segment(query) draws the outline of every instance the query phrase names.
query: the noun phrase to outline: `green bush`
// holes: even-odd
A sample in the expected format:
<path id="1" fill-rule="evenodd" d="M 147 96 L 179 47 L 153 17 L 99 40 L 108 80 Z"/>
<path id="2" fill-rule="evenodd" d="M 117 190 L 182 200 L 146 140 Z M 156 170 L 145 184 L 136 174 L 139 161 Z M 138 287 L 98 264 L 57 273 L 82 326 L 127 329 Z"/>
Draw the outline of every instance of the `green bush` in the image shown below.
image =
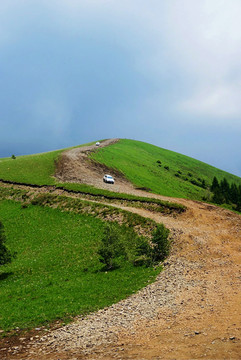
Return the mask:
<path id="1" fill-rule="evenodd" d="M 144 237 L 140 237 L 135 249 L 135 256 L 132 262 L 133 262 L 134 266 L 151 266 L 152 264 L 152 248 L 149 241 L 145 238 Z"/>
<path id="2" fill-rule="evenodd" d="M 150 266 L 152 262 L 152 250 L 150 242 L 148 239 L 142 236 L 138 236 L 132 228 L 124 225 L 120 226 L 116 223 L 107 223 L 105 227 L 104 233 L 102 239 L 101 245 L 98 251 L 99 259 L 104 265 L 104 270 L 112 270 L 121 266 L 122 261 L 128 262 L 137 266 Z"/>
<path id="3" fill-rule="evenodd" d="M 158 225 L 152 235 L 152 239 L 151 240 L 145 237 L 137 235 L 132 228 L 124 226 L 118 226 L 118 224 L 112 223 L 108 223 L 105 228 L 100 247 L 98 251 L 99 259 L 104 265 L 104 270 L 112 270 L 121 266 L 122 261 L 126 261 L 136 266 L 151 266 L 162 261 L 168 256 L 170 249 L 170 243 L 168 238 L 169 234 L 169 230 L 164 227 L 164 225 Z"/>
<path id="4" fill-rule="evenodd" d="M 11 262 L 12 258 L 12 254 L 11 253 L 5 245 L 6 237 L 4 231 L 4 227 L 2 223 L 0 221 L 0 266 Z"/>
<path id="5" fill-rule="evenodd" d="M 116 260 L 123 255 L 126 256 L 125 250 L 122 241 L 121 242 L 122 235 L 119 228 L 118 227 L 115 223 L 107 223 L 105 227 L 103 236 L 101 240 L 102 240 L 101 245 L 98 251 L 99 258 L 100 262 L 104 264 L 106 270 L 114 269 L 114 268 L 118 267 Z"/>
<path id="6" fill-rule="evenodd" d="M 154 231 L 152 235 L 152 246 L 153 244 L 152 253 L 152 257 L 153 263 L 156 263 L 162 261 L 169 255 L 170 249 L 170 242 L 168 238 L 169 236 L 169 229 L 165 228 L 163 224 L 159 224 L 161 225 L 157 225 L 157 227 Z"/>

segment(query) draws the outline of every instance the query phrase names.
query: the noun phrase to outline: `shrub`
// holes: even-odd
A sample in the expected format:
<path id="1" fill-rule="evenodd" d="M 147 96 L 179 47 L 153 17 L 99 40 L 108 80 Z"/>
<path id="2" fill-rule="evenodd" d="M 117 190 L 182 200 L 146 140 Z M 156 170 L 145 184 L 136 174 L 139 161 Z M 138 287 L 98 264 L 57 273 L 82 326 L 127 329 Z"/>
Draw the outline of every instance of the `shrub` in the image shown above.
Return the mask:
<path id="1" fill-rule="evenodd" d="M 13 254 L 11 254 L 11 253 L 5 245 L 6 237 L 4 231 L 4 227 L 2 223 L 0 221 L 0 266 L 11 262 Z"/>
<path id="2" fill-rule="evenodd" d="M 195 179 L 193 179 L 189 181 L 192 183 L 192 184 L 200 187 L 202 185 Z"/>
<path id="3" fill-rule="evenodd" d="M 152 263 L 152 248 L 149 241 L 145 238 L 143 237 L 139 237 L 138 240 L 138 242 L 135 247 L 135 256 L 132 262 L 136 266 L 141 266 L 145 265 L 146 266 L 150 266 Z"/>
<path id="4" fill-rule="evenodd" d="M 142 236 L 138 236 L 132 228 L 124 225 L 120 226 L 115 223 L 107 223 L 105 227 L 100 247 L 98 251 L 99 258 L 100 262 L 105 265 L 104 270 L 112 270 L 120 266 L 122 261 L 127 261 L 137 266 L 150 266 L 152 262 L 152 248 L 149 240 Z"/>
<path id="5" fill-rule="evenodd" d="M 202 185 L 201 185 L 203 189 L 207 189 L 207 185 L 205 180 L 203 178 L 202 183 Z"/>
<path id="6" fill-rule="evenodd" d="M 156 230 L 153 232 L 151 241 L 143 236 L 138 236 L 133 229 L 125 226 L 119 226 L 114 223 L 107 223 L 104 232 L 100 248 L 98 249 L 99 261 L 105 265 L 104 270 L 112 270 L 120 266 L 122 260 L 127 261 L 131 263 L 135 266 L 150 266 L 164 260 L 168 256 L 170 249 L 170 243 L 168 239 L 169 234 L 169 230 L 164 227 L 164 225 L 157 225 Z"/>
<path id="7" fill-rule="evenodd" d="M 119 257 L 123 255 L 125 255 L 125 253 L 121 239 L 121 234 L 119 229 L 117 225 L 113 223 L 107 223 L 105 227 L 101 245 L 99 250 L 98 251 L 98 255 L 100 255 L 100 259 L 99 257 L 100 262 L 104 264 L 107 271 L 108 270 L 113 269 L 117 267 L 117 264 L 115 260 Z"/>
<path id="8" fill-rule="evenodd" d="M 169 255 L 170 249 L 170 242 L 168 238 L 169 236 L 169 229 L 165 228 L 163 224 L 161 224 L 157 226 L 152 235 L 152 245 L 153 243 L 152 256 L 153 262 L 158 262 L 162 261 Z"/>
<path id="9" fill-rule="evenodd" d="M 16 159 L 16 156 L 13 154 L 11 157 L 12 159 Z"/>
<path id="10" fill-rule="evenodd" d="M 164 169 L 169 170 L 169 166 L 165 165 L 167 166 L 164 166 Z"/>

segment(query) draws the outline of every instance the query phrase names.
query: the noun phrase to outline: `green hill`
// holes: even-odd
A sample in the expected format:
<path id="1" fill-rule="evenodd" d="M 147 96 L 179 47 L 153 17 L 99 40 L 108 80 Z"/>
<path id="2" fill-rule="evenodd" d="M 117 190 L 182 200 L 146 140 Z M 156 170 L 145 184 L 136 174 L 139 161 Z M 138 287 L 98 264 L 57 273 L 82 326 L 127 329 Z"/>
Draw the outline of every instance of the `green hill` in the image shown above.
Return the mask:
<path id="1" fill-rule="evenodd" d="M 209 197 L 208 187 L 210 186 L 214 176 L 220 181 L 225 177 L 231 185 L 234 181 L 237 185 L 241 185 L 241 178 L 184 155 L 143 142 L 125 139 L 121 139 L 116 143 L 107 147 L 99 149 L 90 155 L 94 160 L 116 169 L 125 175 L 125 177 L 137 187 L 150 189 L 151 192 L 167 196 L 178 197 L 201 200 Z M 42 185 L 60 185 L 53 176 L 55 171 L 55 164 L 58 158 L 65 149 L 34 155 L 20 156 L 15 159 L 9 158 L 0 159 L 0 179 L 24 183 Z M 80 191 L 106 194 L 109 191 L 97 190 L 92 187 L 85 185 L 64 184 L 64 187 Z"/>
<path id="2" fill-rule="evenodd" d="M 118 170 L 124 174 L 126 178 L 138 187 L 144 187 L 149 188 L 151 192 L 167 196 L 188 198 L 200 200 L 208 196 L 208 188 L 211 184 L 215 175 L 219 181 L 225 177 L 231 185 L 234 181 L 237 185 L 241 185 L 241 178 L 194 159 L 187 156 L 146 143 L 132 140 L 121 139 L 120 141 L 113 145 L 103 148 L 91 155 L 93 159 L 110 167 Z"/>

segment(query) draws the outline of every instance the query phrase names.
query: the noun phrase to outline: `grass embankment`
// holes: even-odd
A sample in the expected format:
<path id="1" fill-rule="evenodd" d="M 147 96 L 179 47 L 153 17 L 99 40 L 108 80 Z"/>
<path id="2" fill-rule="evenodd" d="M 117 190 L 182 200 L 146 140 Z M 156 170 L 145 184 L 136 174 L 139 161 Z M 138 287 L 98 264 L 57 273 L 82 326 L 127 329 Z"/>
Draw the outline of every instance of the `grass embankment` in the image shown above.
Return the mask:
<path id="1" fill-rule="evenodd" d="M 55 188 L 64 189 L 70 192 L 81 194 L 88 199 L 92 199 L 98 201 L 107 201 L 110 203 L 119 203 L 126 206 L 135 207 L 139 207 L 144 208 L 148 210 L 169 214 L 181 213 L 185 211 L 185 206 L 175 203 L 165 201 L 149 197 L 145 197 L 137 196 L 129 194 L 119 193 L 109 191 L 95 188 L 94 187 L 82 184 L 74 184 L 64 184 L 63 186 L 57 185 Z"/>
<path id="2" fill-rule="evenodd" d="M 0 187 L 0 200 L 14 200 L 22 203 L 22 208 L 26 208 L 30 205 L 36 205 L 46 207 L 57 208 L 64 211 L 68 211 L 80 214 L 86 214 L 97 217 L 106 221 L 113 221 L 117 222 L 121 225 L 123 224 L 138 229 L 140 233 L 144 233 L 149 237 L 155 227 L 155 222 L 148 218 L 143 217 L 137 214 L 127 211 L 105 204 L 84 200 L 67 196 L 53 194 L 51 193 L 41 193 L 29 192 L 23 189 L 5 188 Z"/>
<path id="3" fill-rule="evenodd" d="M 156 146 L 141 142 L 132 140 L 121 139 L 120 141 L 110 146 L 100 149 L 97 152 L 90 154 L 93 159 L 109 167 L 114 168 L 123 173 L 126 178 L 138 187 L 143 187 L 150 188 L 152 192 L 166 196 L 179 197 L 200 200 L 209 196 L 208 190 L 202 187 L 203 181 L 206 186 L 211 185 L 214 176 L 221 180 L 225 177 L 231 183 L 241 184 L 241 178 L 194 159 L 175 152 L 163 149 Z"/>
<path id="4" fill-rule="evenodd" d="M 0 280 L 1 284 L 0 291 L 1 304 L 0 311 L 0 330 L 9 331 L 17 327 L 24 329 L 42 325 L 58 319 L 66 319 L 77 314 L 85 314 L 110 305 L 138 290 L 154 279 L 160 270 L 146 267 L 135 267 L 126 262 L 118 269 L 108 272 L 101 271 L 103 265 L 99 262 L 97 253 L 103 232 L 104 222 L 97 218 L 86 214 L 72 212 L 29 204 L 26 208 L 22 207 L 20 202 L 8 200 L 2 200 L 0 204 L 0 218 L 4 225 L 7 238 L 7 247 L 17 252 L 17 256 L 12 263 L 1 267 L 0 272 Z M 25 194 L 18 191 L 16 197 Z M 73 208 L 73 203 L 69 205 Z M 90 211 L 94 213 L 94 208 Z"/>

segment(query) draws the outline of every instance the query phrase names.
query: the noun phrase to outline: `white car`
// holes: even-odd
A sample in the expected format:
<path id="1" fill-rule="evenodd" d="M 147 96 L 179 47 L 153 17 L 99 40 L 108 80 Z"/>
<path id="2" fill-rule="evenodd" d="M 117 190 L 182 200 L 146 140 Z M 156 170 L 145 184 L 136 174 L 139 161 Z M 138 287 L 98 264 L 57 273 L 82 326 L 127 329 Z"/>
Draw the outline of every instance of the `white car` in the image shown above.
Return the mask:
<path id="1" fill-rule="evenodd" d="M 103 180 L 105 183 L 115 184 L 113 183 L 115 182 L 113 177 L 110 175 L 106 175 L 108 174 L 104 175 Z"/>
<path id="2" fill-rule="evenodd" d="M 100 146 L 100 142 L 98 140 L 96 143 L 96 146 Z"/>

